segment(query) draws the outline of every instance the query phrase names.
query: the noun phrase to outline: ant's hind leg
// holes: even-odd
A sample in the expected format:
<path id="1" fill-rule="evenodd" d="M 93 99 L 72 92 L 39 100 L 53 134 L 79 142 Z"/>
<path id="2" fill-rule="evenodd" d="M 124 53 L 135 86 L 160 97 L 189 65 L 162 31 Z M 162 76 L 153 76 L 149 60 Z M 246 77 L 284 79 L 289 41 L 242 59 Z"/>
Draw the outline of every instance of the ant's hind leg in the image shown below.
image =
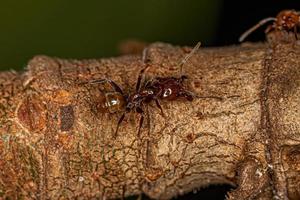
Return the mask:
<path id="1" fill-rule="evenodd" d="M 155 102 L 158 108 L 160 109 L 161 113 L 162 116 L 165 117 L 165 115 L 161 106 L 158 99 L 155 99 Z"/>
<path id="2" fill-rule="evenodd" d="M 123 113 L 119 120 L 117 124 L 116 131 L 114 137 L 115 139 L 117 137 L 120 124 L 121 124 L 125 117 L 125 113 Z"/>
<path id="3" fill-rule="evenodd" d="M 144 112 L 142 108 L 141 107 L 137 107 L 136 110 L 136 112 L 140 114 L 141 115 L 139 123 L 138 134 L 137 135 L 139 139 L 140 135 L 140 134 L 144 119 Z"/>
<path id="4" fill-rule="evenodd" d="M 140 134 L 143 123 L 144 119 L 144 114 L 141 114 L 139 125 L 138 131 L 138 135 L 137 133 L 138 138 L 140 138 Z"/>

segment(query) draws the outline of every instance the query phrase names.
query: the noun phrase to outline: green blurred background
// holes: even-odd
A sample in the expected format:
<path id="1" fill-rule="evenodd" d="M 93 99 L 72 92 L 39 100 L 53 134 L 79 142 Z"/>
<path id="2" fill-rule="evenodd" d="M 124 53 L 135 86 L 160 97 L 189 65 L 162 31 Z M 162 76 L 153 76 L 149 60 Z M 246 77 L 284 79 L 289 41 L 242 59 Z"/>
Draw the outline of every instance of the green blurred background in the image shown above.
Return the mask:
<path id="1" fill-rule="evenodd" d="M 148 42 L 162 41 L 180 45 L 189 45 L 193 46 L 197 41 L 201 41 L 206 45 L 211 44 L 212 40 L 216 31 L 216 26 L 218 18 L 218 9 L 220 8 L 222 1 L 214 0 L 181 0 L 133 0 L 129 1 L 121 0 L 108 1 L 94 0 L 85 1 L 55 0 L 48 1 L 34 0 L 28 0 L 26 1 L 2 1 L 0 8 L 0 70 L 12 69 L 22 69 L 31 57 L 38 54 L 43 54 L 66 58 L 97 58 L 118 55 L 118 45 L 123 41 L 127 39 L 137 39 Z"/>

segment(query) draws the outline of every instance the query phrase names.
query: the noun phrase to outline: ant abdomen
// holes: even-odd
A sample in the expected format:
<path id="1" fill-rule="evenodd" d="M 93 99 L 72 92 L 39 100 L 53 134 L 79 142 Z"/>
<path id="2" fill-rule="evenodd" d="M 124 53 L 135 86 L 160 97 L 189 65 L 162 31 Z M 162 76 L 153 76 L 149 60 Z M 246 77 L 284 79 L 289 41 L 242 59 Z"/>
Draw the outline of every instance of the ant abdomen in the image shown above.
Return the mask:
<path id="1" fill-rule="evenodd" d="M 125 105 L 126 105 L 126 101 L 123 95 L 117 92 L 107 92 L 109 93 L 105 93 L 103 97 L 100 100 L 98 105 L 98 109 L 100 112 L 107 113 L 114 113 L 124 111 Z"/>
<path id="2" fill-rule="evenodd" d="M 94 83 L 101 84 L 102 84 L 105 89 L 105 90 L 100 89 L 101 93 L 101 95 L 98 101 L 97 106 L 99 112 L 106 113 L 114 113 L 124 111 L 127 102 L 122 90 L 115 82 L 109 79 L 102 79 L 98 80 L 94 80 L 89 83 L 96 84 Z M 107 89 L 110 88 L 112 89 Z"/>

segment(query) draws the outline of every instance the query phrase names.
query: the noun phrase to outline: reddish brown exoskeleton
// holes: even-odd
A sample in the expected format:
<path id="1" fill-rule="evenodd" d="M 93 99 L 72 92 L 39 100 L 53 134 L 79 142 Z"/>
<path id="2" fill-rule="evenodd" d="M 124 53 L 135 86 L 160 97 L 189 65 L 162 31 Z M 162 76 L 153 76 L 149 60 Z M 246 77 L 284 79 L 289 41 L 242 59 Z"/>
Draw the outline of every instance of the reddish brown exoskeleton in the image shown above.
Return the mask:
<path id="1" fill-rule="evenodd" d="M 273 24 L 268 26 L 266 30 L 265 29 L 265 33 L 268 33 L 272 31 L 284 31 L 288 32 L 293 31 L 295 34 L 296 39 L 297 37 L 297 29 L 300 25 L 300 14 L 298 11 L 292 10 L 284 10 L 280 12 L 279 12 L 275 19 L 274 17 L 269 17 L 264 19 L 260 21 L 255 25 L 249 29 L 240 36 L 239 41 L 240 42 L 244 41 L 246 37 L 247 37 L 253 32 L 261 26 L 267 23 L 268 22 L 273 21 Z"/>

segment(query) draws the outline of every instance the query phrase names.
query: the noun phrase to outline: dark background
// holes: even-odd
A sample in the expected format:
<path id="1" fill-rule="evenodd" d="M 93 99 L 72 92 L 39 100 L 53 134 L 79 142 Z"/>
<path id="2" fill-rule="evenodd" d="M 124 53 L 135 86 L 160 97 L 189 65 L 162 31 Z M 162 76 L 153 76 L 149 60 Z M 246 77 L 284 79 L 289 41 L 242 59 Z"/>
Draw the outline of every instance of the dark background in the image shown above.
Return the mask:
<path id="1" fill-rule="evenodd" d="M 118 46 L 122 41 L 129 39 L 136 39 L 148 42 L 161 41 L 179 45 L 188 45 L 193 46 L 200 40 L 204 46 L 217 46 L 237 44 L 238 37 L 246 30 L 265 17 L 274 16 L 281 10 L 286 9 L 300 10 L 300 3 L 296 0 L 263 0 L 259 1 L 203 0 L 115 0 L 110 1 L 104 0 L 89 0 L 85 1 L 57 0 L 45 1 L 33 0 L 25 1 L 7 1 L 0 4 L 0 70 L 17 69 L 22 69 L 30 58 L 38 54 L 68 58 L 96 58 L 119 55 Z M 234 187 L 226 186 L 212 186 L 201 190 L 196 193 L 192 192 L 176 199 L 224 199 L 226 192 Z M 259 29 L 246 39 L 249 41 L 263 41 L 265 25 Z"/>
<path id="2" fill-rule="evenodd" d="M 123 40 L 136 39 L 148 42 L 162 41 L 178 45 L 187 45 L 194 46 L 198 41 L 202 41 L 202 46 L 218 46 L 236 44 L 240 34 L 263 18 L 276 15 L 281 9 L 293 9 L 300 10 L 300 3 L 295 0 L 272 0 L 250 1 L 194 0 L 114 0 L 110 1 L 102 0 L 88 0 L 83 2 L 78 0 L 54 0 L 48 1 L 29 0 L 25 1 L 2 1 L 0 5 L 0 70 L 15 69 L 23 69 L 29 59 L 38 54 L 68 58 L 95 58 L 119 55 L 118 46 Z M 247 40 L 254 41 L 264 41 L 264 26 L 250 36 Z"/>
<path id="3" fill-rule="evenodd" d="M 201 41 L 203 46 L 219 46 L 233 44 L 237 44 L 237 40 L 241 33 L 261 19 L 270 16 L 275 16 L 281 9 L 299 9 L 300 5 L 295 0 L 251 1 L 193 0 L 114 0 L 110 1 L 100 0 L 88 0 L 84 2 L 76 0 L 54 0 L 48 1 L 29 0 L 25 1 L 2 1 L 0 5 L 0 70 L 15 69 L 23 69 L 29 59 L 38 54 L 68 58 L 95 58 L 119 55 L 118 46 L 122 41 L 129 39 L 136 39 L 148 42 L 161 41 L 167 42 L 177 45 L 187 45 L 194 46 L 197 41 Z M 263 27 L 246 39 L 253 41 L 264 40 Z"/>

